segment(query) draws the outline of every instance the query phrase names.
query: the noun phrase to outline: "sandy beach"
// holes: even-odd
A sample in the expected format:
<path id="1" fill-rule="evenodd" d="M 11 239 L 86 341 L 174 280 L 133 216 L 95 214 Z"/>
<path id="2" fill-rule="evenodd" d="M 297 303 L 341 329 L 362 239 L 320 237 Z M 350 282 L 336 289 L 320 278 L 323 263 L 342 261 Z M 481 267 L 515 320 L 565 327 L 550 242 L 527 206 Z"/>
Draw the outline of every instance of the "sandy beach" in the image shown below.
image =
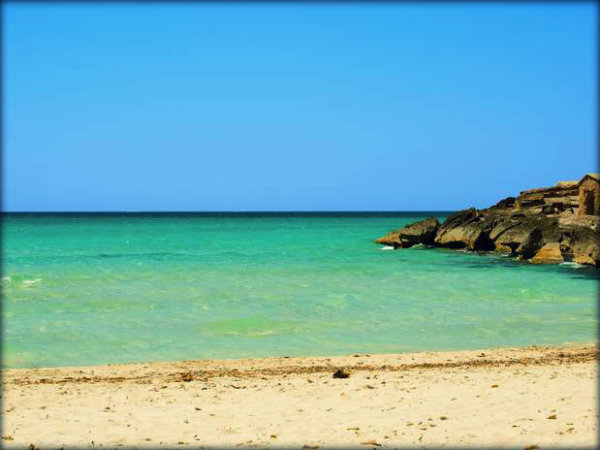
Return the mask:
<path id="1" fill-rule="evenodd" d="M 157 448 L 233 448 L 317 448 L 340 447 L 371 448 L 447 447 L 560 448 L 594 448 L 597 442 L 597 370 L 598 352 L 596 346 L 573 346 L 565 347 L 536 347 L 490 350 L 308 358 L 270 358 L 246 360 L 213 360 L 45 369 L 12 369 L 3 371 L 2 440 L 3 448 Z M 339 369 L 350 375 L 346 379 L 332 376 Z"/>

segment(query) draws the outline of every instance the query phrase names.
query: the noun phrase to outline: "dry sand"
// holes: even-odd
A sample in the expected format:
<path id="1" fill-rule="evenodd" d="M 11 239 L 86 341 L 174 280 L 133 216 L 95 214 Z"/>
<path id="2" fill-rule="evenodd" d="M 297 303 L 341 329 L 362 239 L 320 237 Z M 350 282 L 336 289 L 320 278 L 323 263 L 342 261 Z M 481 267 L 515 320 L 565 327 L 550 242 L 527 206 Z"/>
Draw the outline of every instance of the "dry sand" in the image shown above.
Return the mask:
<path id="1" fill-rule="evenodd" d="M 597 371 L 598 351 L 596 346 L 572 346 L 564 348 L 538 347 L 476 351 L 308 358 L 277 358 L 97 366 L 84 368 L 16 369 L 3 371 L 2 442 L 3 448 L 141 448 L 145 447 L 192 448 L 206 447 L 235 448 L 325 448 L 329 447 L 382 448 L 434 447 L 585 448 L 595 448 L 597 441 Z M 342 367 L 351 374 L 348 378 L 333 378 L 333 372 Z"/>

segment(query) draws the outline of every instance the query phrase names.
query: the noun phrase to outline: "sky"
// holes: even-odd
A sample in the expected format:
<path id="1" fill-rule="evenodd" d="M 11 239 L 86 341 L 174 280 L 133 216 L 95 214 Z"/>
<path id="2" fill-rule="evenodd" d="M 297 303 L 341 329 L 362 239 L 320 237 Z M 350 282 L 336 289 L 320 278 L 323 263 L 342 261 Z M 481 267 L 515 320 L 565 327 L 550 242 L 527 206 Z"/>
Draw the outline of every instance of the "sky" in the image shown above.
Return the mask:
<path id="1" fill-rule="evenodd" d="M 586 172 L 597 172 L 597 7 L 595 3 L 379 3 L 250 3 L 3 3 L 3 210 L 8 211 L 370 211 L 456 210 L 473 206 L 486 207 L 528 188 L 554 185 L 557 181 L 578 179 Z"/>

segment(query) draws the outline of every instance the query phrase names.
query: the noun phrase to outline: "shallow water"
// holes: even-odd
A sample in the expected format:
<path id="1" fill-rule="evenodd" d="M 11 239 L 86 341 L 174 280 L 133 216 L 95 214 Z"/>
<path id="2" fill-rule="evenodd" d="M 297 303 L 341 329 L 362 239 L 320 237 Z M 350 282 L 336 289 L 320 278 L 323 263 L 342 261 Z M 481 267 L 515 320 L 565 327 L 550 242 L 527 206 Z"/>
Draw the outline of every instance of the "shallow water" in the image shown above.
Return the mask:
<path id="1" fill-rule="evenodd" d="M 193 359 L 376 353 L 588 342 L 596 338 L 598 281 L 596 269 L 577 265 L 535 266 L 497 255 L 479 255 L 439 249 L 417 248 L 384 252 L 372 239 L 426 216 L 422 214 L 302 215 L 3 215 L 2 283 L 3 299 L 3 366 L 8 367 L 31 367 Z"/>

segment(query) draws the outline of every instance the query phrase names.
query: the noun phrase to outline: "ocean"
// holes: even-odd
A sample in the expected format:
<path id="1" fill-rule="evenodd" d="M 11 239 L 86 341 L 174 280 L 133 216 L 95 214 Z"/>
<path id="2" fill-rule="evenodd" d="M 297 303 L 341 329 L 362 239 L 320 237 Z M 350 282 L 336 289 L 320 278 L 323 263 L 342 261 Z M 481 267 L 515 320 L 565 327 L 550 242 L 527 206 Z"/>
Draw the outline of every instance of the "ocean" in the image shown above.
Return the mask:
<path id="1" fill-rule="evenodd" d="M 418 248 L 390 251 L 372 240 L 404 225 L 431 215 L 443 220 L 447 213 L 349 213 L 155 214 L 4 214 L 2 232 L 2 364 L 7 368 L 67 366 L 152 361 L 172 361 L 206 358 L 241 358 L 275 356 L 312 356 L 468 349 L 591 342 L 597 338 L 598 273 L 594 268 L 572 264 L 545 266 L 526 264 L 502 255 L 482 255 L 443 249 Z"/>

